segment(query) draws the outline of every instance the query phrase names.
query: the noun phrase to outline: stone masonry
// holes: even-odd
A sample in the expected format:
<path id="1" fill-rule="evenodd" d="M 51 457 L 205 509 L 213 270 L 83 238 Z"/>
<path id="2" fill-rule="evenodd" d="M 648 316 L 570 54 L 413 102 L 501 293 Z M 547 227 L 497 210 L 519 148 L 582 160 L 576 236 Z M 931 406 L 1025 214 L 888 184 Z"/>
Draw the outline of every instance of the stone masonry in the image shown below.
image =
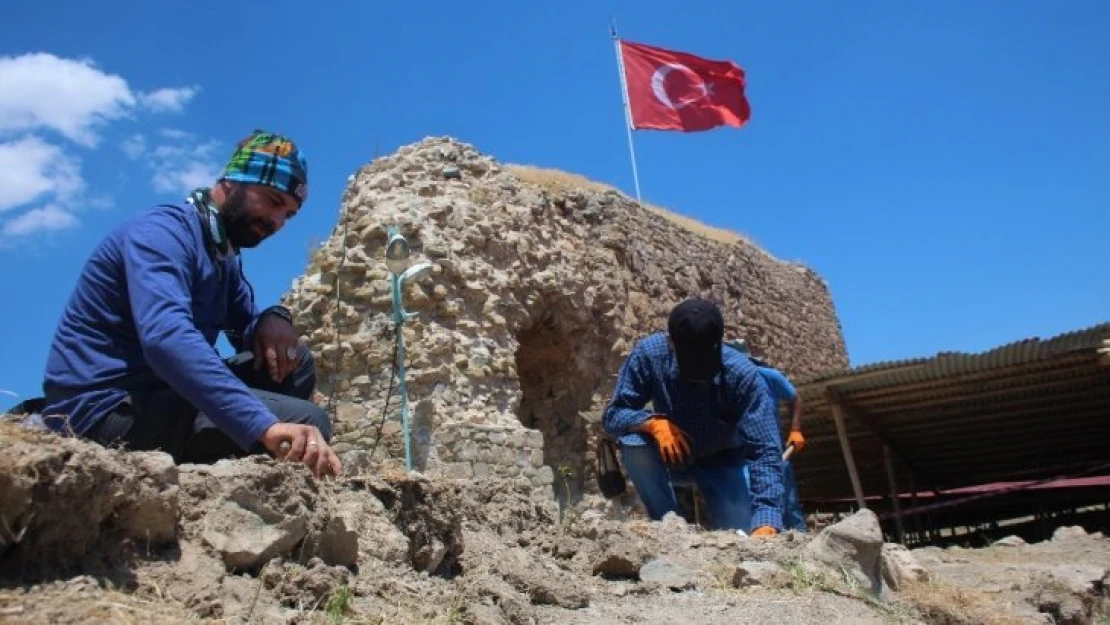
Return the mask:
<path id="1" fill-rule="evenodd" d="M 712 298 L 722 306 L 729 336 L 745 336 L 788 374 L 801 375 L 848 365 L 842 335 L 826 283 L 809 268 L 780 261 L 738 236 L 731 241 L 704 235 L 661 210 L 644 207 L 616 190 L 562 183 L 540 171 L 502 165 L 469 145 L 450 138 L 428 138 L 363 167 L 349 182 L 335 229 L 284 299 L 317 359 L 320 391 L 335 415 L 338 450 L 372 449 L 375 457 L 403 457 L 399 405 L 393 367 L 394 337 L 389 275 L 383 259 L 388 226 L 397 224 L 411 245 L 413 262 L 431 262 L 434 269 L 404 289 L 405 308 L 420 314 L 403 325 L 415 468 L 428 473 L 469 479 L 489 474 L 530 480 L 537 490 L 573 499 L 594 488 L 591 465 L 595 429 L 583 415 L 597 417 L 610 395 L 620 366 L 638 337 L 664 328 L 668 311 L 679 301 L 694 294 Z"/>

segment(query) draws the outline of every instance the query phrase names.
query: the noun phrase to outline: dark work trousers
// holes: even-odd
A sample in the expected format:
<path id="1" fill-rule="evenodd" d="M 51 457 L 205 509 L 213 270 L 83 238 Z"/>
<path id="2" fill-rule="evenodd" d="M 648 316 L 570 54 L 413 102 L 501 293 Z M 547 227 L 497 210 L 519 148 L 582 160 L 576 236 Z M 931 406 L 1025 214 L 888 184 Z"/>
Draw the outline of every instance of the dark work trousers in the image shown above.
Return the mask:
<path id="1" fill-rule="evenodd" d="M 267 451 L 257 442 L 248 450 L 242 449 L 207 417 L 171 388 L 166 385 L 135 390 L 130 393 L 130 401 L 108 415 L 84 436 L 107 446 L 120 446 L 132 450 L 159 450 L 169 453 L 177 463 L 210 463 L 222 458 L 237 457 Z M 308 401 L 315 388 L 316 378 L 314 362 L 310 351 L 301 345 L 304 359 L 282 383 L 273 382 L 266 367 L 256 370 L 254 360 L 243 361 L 234 357 L 226 361 L 229 367 L 266 405 L 279 421 L 316 426 L 329 443 L 333 432 L 327 411 Z"/>

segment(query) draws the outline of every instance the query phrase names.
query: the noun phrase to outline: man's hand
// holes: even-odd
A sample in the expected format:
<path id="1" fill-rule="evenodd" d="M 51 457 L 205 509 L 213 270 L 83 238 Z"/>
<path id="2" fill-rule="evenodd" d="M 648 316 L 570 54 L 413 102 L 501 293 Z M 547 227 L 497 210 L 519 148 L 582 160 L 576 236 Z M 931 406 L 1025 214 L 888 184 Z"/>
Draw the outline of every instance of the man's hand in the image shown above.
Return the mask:
<path id="1" fill-rule="evenodd" d="M 794 444 L 795 452 L 799 452 L 805 447 L 805 440 L 800 429 L 793 429 L 790 433 L 787 440 L 787 445 Z"/>
<path id="2" fill-rule="evenodd" d="M 754 530 L 751 534 L 752 537 L 771 537 L 776 535 L 777 531 L 773 527 L 769 526 L 760 526 Z"/>
<path id="3" fill-rule="evenodd" d="M 297 335 L 291 323 L 276 314 L 269 314 L 260 319 L 254 342 L 254 361 L 256 369 L 266 366 L 272 380 L 276 383 L 281 383 L 302 360 L 303 354 Z M 290 353 L 295 356 L 290 359 Z"/>
<path id="4" fill-rule="evenodd" d="M 663 415 L 652 415 L 643 425 L 643 430 L 653 437 L 658 445 L 662 457 L 665 462 L 672 465 L 684 464 L 690 453 L 689 435 L 675 425 Z"/>
<path id="5" fill-rule="evenodd" d="M 320 478 L 328 475 L 337 476 L 342 473 L 341 463 L 316 427 L 290 423 L 277 423 L 268 428 L 259 440 L 273 456 L 280 460 L 285 460 L 302 463 L 310 469 L 315 477 Z"/>

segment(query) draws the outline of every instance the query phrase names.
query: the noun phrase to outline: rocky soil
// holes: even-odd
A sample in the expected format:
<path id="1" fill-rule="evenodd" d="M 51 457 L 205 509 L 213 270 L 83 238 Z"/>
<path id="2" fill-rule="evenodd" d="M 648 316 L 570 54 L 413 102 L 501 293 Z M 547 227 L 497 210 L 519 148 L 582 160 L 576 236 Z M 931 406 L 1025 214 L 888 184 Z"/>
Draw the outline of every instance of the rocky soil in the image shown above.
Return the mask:
<path id="1" fill-rule="evenodd" d="M 164 454 L 125 452 L 20 427 L 10 421 L 0 422 L 0 623 L 162 622 L 279 623 L 767 623 L 1092 623 L 1105 618 L 1110 539 L 1070 527 L 1042 545 L 1002 544 L 980 550 L 926 548 L 912 552 L 884 542 L 874 515 L 864 510 L 812 536 L 791 533 L 759 542 L 727 532 L 704 532 L 675 517 L 659 522 L 621 519 L 601 501 L 561 511 L 554 501 L 536 498 L 526 478 L 431 479 L 348 452 L 346 462 L 357 470 L 338 480 L 316 482 L 302 468 L 263 457 L 177 467 Z"/>

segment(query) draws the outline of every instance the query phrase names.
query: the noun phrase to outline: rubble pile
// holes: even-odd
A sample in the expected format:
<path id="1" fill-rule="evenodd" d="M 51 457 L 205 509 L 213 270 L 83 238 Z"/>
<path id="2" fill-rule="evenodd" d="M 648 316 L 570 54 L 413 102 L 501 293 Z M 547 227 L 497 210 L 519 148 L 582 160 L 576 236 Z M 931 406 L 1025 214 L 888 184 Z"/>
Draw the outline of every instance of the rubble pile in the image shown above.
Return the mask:
<path id="1" fill-rule="evenodd" d="M 490 476 L 464 481 L 418 475 L 389 462 L 371 472 L 318 483 L 300 466 L 259 457 L 201 465 L 174 465 L 165 454 L 124 452 L 7 423 L 0 425 L 0 621 L 27 623 L 148 622 L 354 623 L 359 622 L 452 623 L 613 623 L 655 618 L 693 623 L 761 623 L 787 618 L 792 622 L 1094 623 L 1106 613 L 1110 539 L 1073 530 L 1041 544 L 968 549 L 907 549 L 883 542 L 875 515 L 865 509 L 811 536 L 791 532 L 757 541 L 728 531 L 704 532 L 673 514 L 659 522 L 613 519 L 594 509 L 561 510 L 554 501 L 536 494 L 526 479 Z M 357 466 L 357 451 L 345 458 Z"/>

